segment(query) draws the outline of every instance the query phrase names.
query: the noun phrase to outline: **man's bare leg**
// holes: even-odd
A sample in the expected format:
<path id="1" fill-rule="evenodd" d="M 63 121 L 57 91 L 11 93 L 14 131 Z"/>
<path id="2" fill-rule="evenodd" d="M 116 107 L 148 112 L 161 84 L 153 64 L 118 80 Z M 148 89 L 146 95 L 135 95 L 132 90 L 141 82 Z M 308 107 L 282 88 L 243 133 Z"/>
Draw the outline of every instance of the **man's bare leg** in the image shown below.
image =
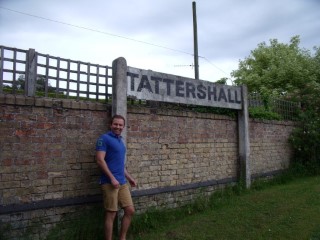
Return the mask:
<path id="1" fill-rule="evenodd" d="M 115 211 L 106 211 L 105 214 L 105 227 L 104 225 L 105 231 L 105 240 L 112 240 L 113 229 L 113 225 L 117 212 Z"/>
<path id="2" fill-rule="evenodd" d="M 128 230 L 131 223 L 131 219 L 135 211 L 134 207 L 133 206 L 129 206 L 124 208 L 124 215 L 122 219 L 120 233 L 120 240 L 126 240 L 126 235 Z"/>

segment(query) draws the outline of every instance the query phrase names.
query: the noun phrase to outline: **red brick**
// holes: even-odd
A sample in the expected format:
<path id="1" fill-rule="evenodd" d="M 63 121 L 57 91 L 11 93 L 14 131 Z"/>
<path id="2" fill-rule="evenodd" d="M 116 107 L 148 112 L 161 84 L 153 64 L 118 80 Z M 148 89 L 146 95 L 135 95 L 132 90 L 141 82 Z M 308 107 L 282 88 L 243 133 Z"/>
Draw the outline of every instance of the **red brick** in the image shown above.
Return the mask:
<path id="1" fill-rule="evenodd" d="M 36 173 L 37 177 L 35 178 L 40 179 L 47 179 L 48 177 L 48 172 L 46 171 L 39 171 L 37 172 Z"/>
<path id="2" fill-rule="evenodd" d="M 2 163 L 1 165 L 6 166 L 12 166 L 13 164 L 13 159 L 4 159 L 3 158 Z"/>

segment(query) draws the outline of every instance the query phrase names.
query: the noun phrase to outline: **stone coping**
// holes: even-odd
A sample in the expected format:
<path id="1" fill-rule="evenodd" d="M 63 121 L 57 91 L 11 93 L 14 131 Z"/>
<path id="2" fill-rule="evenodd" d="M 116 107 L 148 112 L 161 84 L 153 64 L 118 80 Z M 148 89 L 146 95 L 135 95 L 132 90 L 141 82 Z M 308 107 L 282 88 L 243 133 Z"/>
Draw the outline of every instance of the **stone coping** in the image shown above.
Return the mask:
<path id="1" fill-rule="evenodd" d="M 3 94 L 0 94 L 0 104 L 16 105 L 21 106 L 34 106 L 38 107 L 57 108 L 57 109 L 62 108 L 72 109 L 91 110 L 106 111 L 109 105 L 104 103 L 84 101 L 82 100 L 66 99 L 62 99 L 43 97 L 28 97 L 23 95 L 5 94 L 1 93 Z"/>
<path id="2" fill-rule="evenodd" d="M 68 99 L 62 99 L 43 97 L 29 97 L 22 95 L 8 94 L 0 93 L 0 104 L 4 104 L 20 106 L 31 106 L 51 108 L 60 109 L 78 109 L 82 110 L 105 111 L 112 106 L 108 104 L 103 103 L 86 101 L 82 100 Z M 218 119 L 225 120 L 234 120 L 234 118 L 227 116 L 217 114 L 209 113 L 201 113 L 186 111 L 179 111 L 170 109 L 166 109 L 147 107 L 131 105 L 128 105 L 128 113 L 143 114 L 177 115 L 187 117 L 194 117 L 195 114 L 202 118 Z M 256 119 L 250 118 L 250 122 L 254 122 L 267 124 L 288 125 L 295 125 L 298 123 L 293 121 L 277 120 L 272 120 Z"/>

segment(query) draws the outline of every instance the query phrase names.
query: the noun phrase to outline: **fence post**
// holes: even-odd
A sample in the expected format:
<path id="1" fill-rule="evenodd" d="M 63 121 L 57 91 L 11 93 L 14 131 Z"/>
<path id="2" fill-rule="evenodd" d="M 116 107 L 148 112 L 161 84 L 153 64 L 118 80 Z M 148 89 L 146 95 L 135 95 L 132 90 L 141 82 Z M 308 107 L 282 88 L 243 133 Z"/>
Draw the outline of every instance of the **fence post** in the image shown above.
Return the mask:
<path id="1" fill-rule="evenodd" d="M 242 109 L 238 111 L 238 121 L 239 143 L 239 149 L 240 171 L 240 181 L 243 181 L 248 189 L 251 185 L 251 181 L 250 160 L 250 151 L 249 130 L 249 125 L 248 104 L 248 100 L 247 87 L 243 85 L 242 87 L 241 85 L 242 97 Z"/>
<path id="2" fill-rule="evenodd" d="M 124 57 L 120 57 L 113 61 L 112 66 L 112 115 L 118 114 L 122 115 L 127 120 L 127 63 Z M 124 214 L 122 209 L 118 211 L 116 218 L 115 227 L 117 236 L 119 236 L 121 225 L 121 220 Z M 127 140 L 127 123 L 121 135 L 122 135 L 123 139 L 126 144 Z"/>
<path id="3" fill-rule="evenodd" d="M 4 59 L 3 61 L 4 55 L 4 48 L 2 47 L 0 47 L 0 58 L 1 56 L 0 63 L 0 93 L 3 93 L 3 73 Z"/>
<path id="4" fill-rule="evenodd" d="M 27 53 L 26 75 L 25 78 L 25 95 L 28 96 L 35 96 L 36 86 L 37 67 L 37 55 L 35 51 L 35 49 L 29 49 Z"/>

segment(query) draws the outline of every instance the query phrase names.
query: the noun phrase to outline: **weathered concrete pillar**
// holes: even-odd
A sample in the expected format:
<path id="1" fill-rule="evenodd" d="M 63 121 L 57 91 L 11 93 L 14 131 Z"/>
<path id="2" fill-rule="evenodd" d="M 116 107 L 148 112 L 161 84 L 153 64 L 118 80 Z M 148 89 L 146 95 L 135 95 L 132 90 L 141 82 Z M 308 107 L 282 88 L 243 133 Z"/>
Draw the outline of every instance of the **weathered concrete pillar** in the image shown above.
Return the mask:
<path id="1" fill-rule="evenodd" d="M 26 90 L 25 93 L 26 96 L 35 96 L 36 88 L 37 69 L 37 55 L 35 51 L 35 49 L 29 49 L 29 50 L 27 53 L 26 75 L 25 84 L 26 84 L 25 89 Z"/>
<path id="2" fill-rule="evenodd" d="M 127 63 L 125 59 L 126 58 L 121 57 L 116 59 L 115 59 L 112 64 L 112 115 L 118 114 L 122 115 L 126 120 L 127 118 Z M 126 128 L 126 126 L 122 133 L 122 135 L 126 143 L 126 137 L 127 133 Z"/>
<path id="3" fill-rule="evenodd" d="M 250 151 L 249 130 L 249 125 L 248 104 L 247 87 L 245 86 L 241 86 L 242 98 L 242 109 L 238 111 L 238 121 L 239 143 L 239 149 L 240 171 L 240 181 L 243 181 L 248 189 L 251 185 L 251 181 L 250 160 Z"/>
<path id="4" fill-rule="evenodd" d="M 127 121 L 127 63 L 124 57 L 120 57 L 113 61 L 112 66 L 112 116 L 116 114 L 122 115 Z M 116 230 L 116 234 L 119 235 L 120 230 L 121 226 L 121 220 L 123 216 L 123 210 L 119 210 L 115 221 L 114 228 Z M 121 134 L 125 143 L 127 143 L 127 123 Z"/>

